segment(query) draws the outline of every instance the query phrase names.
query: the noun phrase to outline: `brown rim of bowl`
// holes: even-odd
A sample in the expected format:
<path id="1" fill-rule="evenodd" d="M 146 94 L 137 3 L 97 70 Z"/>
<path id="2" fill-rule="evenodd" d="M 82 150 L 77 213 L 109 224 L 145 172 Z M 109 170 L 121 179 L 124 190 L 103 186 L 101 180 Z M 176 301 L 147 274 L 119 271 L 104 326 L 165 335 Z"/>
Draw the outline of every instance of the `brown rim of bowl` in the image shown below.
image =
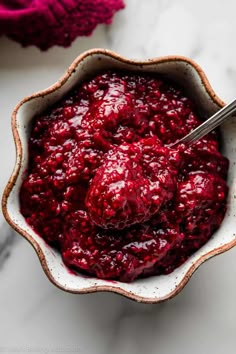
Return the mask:
<path id="1" fill-rule="evenodd" d="M 22 105 L 33 98 L 44 96 L 54 91 L 63 85 L 70 77 L 79 63 L 87 57 L 93 54 L 99 54 L 114 58 L 121 62 L 144 68 L 156 63 L 160 63 L 174 61 L 179 61 L 184 62 L 193 67 L 198 74 L 204 87 L 214 103 L 216 103 L 219 107 L 223 107 L 225 104 L 215 93 L 201 67 L 191 59 L 183 56 L 166 56 L 150 59 L 146 61 L 139 61 L 127 59 L 110 50 L 96 48 L 85 52 L 77 57 L 69 67 L 65 74 L 55 83 L 46 89 L 25 98 L 16 106 L 12 114 L 12 129 L 16 152 L 16 159 L 15 166 L 3 193 L 2 204 L 3 215 L 10 226 L 20 234 L 32 245 L 38 256 L 44 271 L 50 281 L 59 288 L 64 291 L 76 294 L 83 294 L 97 292 L 111 292 L 119 294 L 138 302 L 147 303 L 158 303 L 170 299 L 179 293 L 187 283 L 194 272 L 201 264 L 212 257 L 224 252 L 230 249 L 236 245 L 236 239 L 201 256 L 198 260 L 194 262 L 181 281 L 172 292 L 165 296 L 153 298 L 143 297 L 117 287 L 102 285 L 93 286 L 79 290 L 73 289 L 69 289 L 56 281 L 52 275 L 43 252 L 39 245 L 28 232 L 19 227 L 11 218 L 7 209 L 7 200 L 12 189 L 17 179 L 22 161 L 22 145 L 16 126 L 16 118 L 17 112 Z"/>

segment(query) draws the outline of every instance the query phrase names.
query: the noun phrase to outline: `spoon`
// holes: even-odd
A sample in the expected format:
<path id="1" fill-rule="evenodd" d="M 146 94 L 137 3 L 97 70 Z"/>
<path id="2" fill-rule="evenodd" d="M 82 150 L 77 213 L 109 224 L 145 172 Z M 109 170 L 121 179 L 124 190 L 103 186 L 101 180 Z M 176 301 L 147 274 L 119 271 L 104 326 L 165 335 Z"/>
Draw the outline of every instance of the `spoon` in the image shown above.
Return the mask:
<path id="1" fill-rule="evenodd" d="M 176 142 L 172 144 L 169 145 L 172 147 L 174 147 L 182 143 L 189 145 L 190 145 L 199 140 L 218 126 L 222 123 L 233 114 L 236 110 L 236 99 L 235 99 L 227 105 L 225 106 L 208 119 L 200 125 L 185 136 Z"/>

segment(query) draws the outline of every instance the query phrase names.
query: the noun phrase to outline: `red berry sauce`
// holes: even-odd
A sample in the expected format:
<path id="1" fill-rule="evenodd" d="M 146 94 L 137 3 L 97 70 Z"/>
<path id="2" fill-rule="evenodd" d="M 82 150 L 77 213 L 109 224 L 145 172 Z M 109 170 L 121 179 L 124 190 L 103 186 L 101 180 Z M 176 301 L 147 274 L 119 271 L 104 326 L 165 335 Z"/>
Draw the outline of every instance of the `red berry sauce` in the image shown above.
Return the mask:
<path id="1" fill-rule="evenodd" d="M 226 209 L 228 160 L 219 153 L 218 132 L 213 132 L 189 148 L 183 145 L 174 150 L 166 145 L 178 140 L 201 123 L 194 104 L 179 87 L 164 78 L 135 73 L 115 72 L 106 72 L 84 83 L 42 116 L 34 119 L 29 145 L 29 165 L 20 192 L 21 211 L 29 225 L 50 244 L 60 249 L 65 264 L 74 269 L 105 279 L 116 279 L 129 282 L 136 278 L 157 274 L 169 273 L 181 264 L 207 241 L 222 222 Z"/>

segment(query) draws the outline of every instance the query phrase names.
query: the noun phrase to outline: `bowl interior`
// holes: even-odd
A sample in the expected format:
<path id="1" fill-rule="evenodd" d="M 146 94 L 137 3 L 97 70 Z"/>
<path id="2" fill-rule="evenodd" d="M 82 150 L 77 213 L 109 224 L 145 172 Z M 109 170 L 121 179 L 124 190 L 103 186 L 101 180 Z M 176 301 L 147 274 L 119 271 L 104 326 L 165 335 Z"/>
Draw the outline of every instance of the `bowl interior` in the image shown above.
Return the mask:
<path id="1" fill-rule="evenodd" d="M 46 90 L 27 99 L 18 108 L 13 116 L 13 126 L 16 130 L 18 150 L 18 154 L 14 172 L 10 182 L 10 187 L 6 195 L 6 215 L 11 224 L 32 243 L 38 254 L 44 269 L 50 280 L 58 286 L 68 291 L 80 293 L 101 290 L 110 290 L 118 292 L 137 300 L 148 302 L 156 302 L 168 298 L 179 291 L 186 282 L 192 273 L 204 260 L 229 248 L 236 243 L 235 226 L 236 194 L 236 156 L 233 142 L 236 140 L 236 124 L 232 119 L 222 127 L 223 143 L 223 154 L 230 159 L 230 166 L 228 184 L 230 188 L 227 213 L 221 227 L 213 236 L 207 244 L 200 249 L 184 264 L 169 275 L 157 276 L 137 280 L 130 284 L 117 281 L 108 281 L 73 273 L 63 264 L 60 254 L 49 246 L 27 225 L 19 210 L 19 191 L 28 161 L 28 152 L 27 143 L 30 132 L 32 118 L 41 113 L 47 108 L 59 100 L 70 90 L 84 80 L 103 70 L 114 69 L 122 69 L 126 70 L 158 73 L 163 74 L 174 80 L 186 89 L 189 94 L 197 103 L 201 112 L 208 116 L 215 112 L 219 107 L 219 103 L 212 97 L 195 67 L 183 59 L 177 58 L 150 61 L 144 64 L 123 60 L 105 53 L 96 52 L 78 59 L 70 68 L 67 75 L 55 85 Z"/>

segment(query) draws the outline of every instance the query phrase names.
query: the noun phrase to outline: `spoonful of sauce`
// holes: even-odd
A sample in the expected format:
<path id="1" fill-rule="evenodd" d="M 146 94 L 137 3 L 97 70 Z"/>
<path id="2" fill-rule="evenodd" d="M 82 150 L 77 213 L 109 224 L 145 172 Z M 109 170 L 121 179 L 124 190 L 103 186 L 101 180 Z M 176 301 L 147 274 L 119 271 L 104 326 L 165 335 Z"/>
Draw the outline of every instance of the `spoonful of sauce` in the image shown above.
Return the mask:
<path id="1" fill-rule="evenodd" d="M 199 140 L 210 132 L 225 121 L 226 119 L 230 118 L 232 114 L 236 111 L 236 100 L 235 98 L 232 102 L 225 106 L 208 119 L 181 139 L 176 142 L 172 144 L 170 144 L 171 149 L 172 148 L 182 143 L 189 145 L 191 145 L 195 142 Z"/>

